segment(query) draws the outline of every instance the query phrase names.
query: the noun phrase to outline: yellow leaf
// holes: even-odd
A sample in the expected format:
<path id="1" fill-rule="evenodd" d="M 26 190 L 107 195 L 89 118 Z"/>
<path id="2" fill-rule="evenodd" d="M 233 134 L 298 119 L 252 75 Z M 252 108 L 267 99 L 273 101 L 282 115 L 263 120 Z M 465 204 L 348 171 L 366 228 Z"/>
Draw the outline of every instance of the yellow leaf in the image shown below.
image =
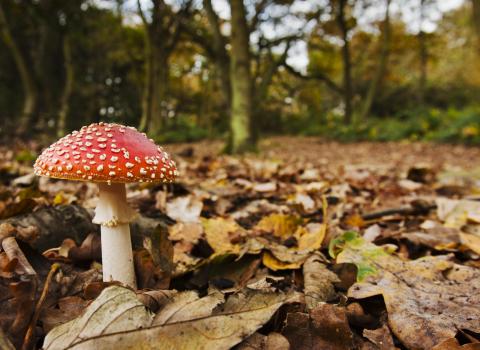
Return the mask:
<path id="1" fill-rule="evenodd" d="M 262 260 L 263 264 L 270 269 L 276 271 L 281 270 L 292 269 L 296 269 L 300 268 L 303 263 L 304 262 L 294 263 L 289 263 L 283 262 L 274 257 L 270 252 L 266 251 L 263 253 Z"/>
<path id="2" fill-rule="evenodd" d="M 216 218 L 210 219 L 202 219 L 202 223 L 207 241 L 216 253 L 222 254 L 225 253 L 232 253 L 237 254 L 241 251 L 241 246 L 237 244 L 232 244 L 231 239 L 232 235 L 245 235 L 245 230 L 241 227 L 232 219 Z"/>
<path id="3" fill-rule="evenodd" d="M 325 237 L 326 231 L 326 224 L 311 223 L 303 227 L 299 227 L 296 232 L 295 236 L 298 242 L 298 250 L 315 250 L 320 248 L 323 241 Z"/>
<path id="4" fill-rule="evenodd" d="M 480 254 L 480 237 L 475 235 L 466 233 L 460 232 L 460 237 L 462 244 L 477 254 Z"/>
<path id="5" fill-rule="evenodd" d="M 355 215 L 350 216 L 347 218 L 345 223 L 349 226 L 355 228 L 363 228 L 361 227 L 365 226 L 365 222 L 361 216 L 357 214 L 353 214 Z"/>
<path id="6" fill-rule="evenodd" d="M 259 223 L 256 225 L 256 229 L 267 232 L 271 233 L 275 236 L 284 239 L 293 236 L 296 231 L 303 221 L 300 217 L 292 215 L 278 214 L 272 214 L 261 219 Z"/>

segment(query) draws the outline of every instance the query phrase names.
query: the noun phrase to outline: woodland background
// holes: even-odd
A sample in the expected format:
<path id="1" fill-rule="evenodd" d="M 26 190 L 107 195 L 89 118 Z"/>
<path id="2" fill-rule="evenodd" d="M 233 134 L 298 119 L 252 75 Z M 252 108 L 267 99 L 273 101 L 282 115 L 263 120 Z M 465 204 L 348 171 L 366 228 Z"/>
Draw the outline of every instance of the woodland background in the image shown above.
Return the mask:
<path id="1" fill-rule="evenodd" d="M 418 139 L 475 143 L 480 141 L 479 117 L 480 73 L 480 1 L 390 0 L 230 0 L 143 0 L 139 1 L 111 0 L 0 0 L 0 134 L 6 139 L 12 136 L 33 137 L 46 144 L 54 138 L 79 127 L 99 120 L 113 121 L 139 127 L 160 142 L 191 141 L 207 138 L 221 138 L 228 141 L 228 151 L 237 152 L 253 149 L 259 137 L 274 134 L 318 135 L 347 141 Z"/>

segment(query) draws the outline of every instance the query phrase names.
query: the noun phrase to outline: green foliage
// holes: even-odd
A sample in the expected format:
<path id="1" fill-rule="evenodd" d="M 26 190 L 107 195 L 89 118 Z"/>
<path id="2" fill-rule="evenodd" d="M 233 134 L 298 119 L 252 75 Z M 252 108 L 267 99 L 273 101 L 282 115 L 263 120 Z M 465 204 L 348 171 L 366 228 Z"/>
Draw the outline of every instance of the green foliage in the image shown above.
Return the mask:
<path id="1" fill-rule="evenodd" d="M 350 125 L 344 125 L 341 116 L 329 113 L 323 119 L 310 117 L 297 118 L 291 122 L 292 131 L 310 136 L 321 136 L 346 142 L 360 141 L 364 140 L 373 141 L 394 141 L 409 140 L 413 141 L 420 140 L 442 142 L 456 142 L 470 144 L 480 144 L 480 107 L 471 107 L 463 109 L 450 108 L 446 110 L 432 109 L 418 109 L 407 110 L 400 114 L 387 118 L 370 118 L 365 121 L 356 121 Z"/>
<path id="2" fill-rule="evenodd" d="M 154 137 L 154 140 L 159 143 L 168 143 L 191 142 L 198 141 L 203 139 L 208 138 L 214 137 L 209 130 L 198 126 L 193 118 L 189 118 L 184 116 L 179 116 L 175 123 L 166 127 L 166 130 L 160 135 Z"/>

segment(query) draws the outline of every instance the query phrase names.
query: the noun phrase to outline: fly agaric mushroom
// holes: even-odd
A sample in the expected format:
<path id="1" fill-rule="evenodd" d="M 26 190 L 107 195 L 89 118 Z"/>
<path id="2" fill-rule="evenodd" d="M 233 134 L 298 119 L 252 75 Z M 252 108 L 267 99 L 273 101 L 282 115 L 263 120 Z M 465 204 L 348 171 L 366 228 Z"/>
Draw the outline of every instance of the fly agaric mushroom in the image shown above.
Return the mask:
<path id="1" fill-rule="evenodd" d="M 104 281 L 119 281 L 132 287 L 136 286 L 129 224 L 134 218 L 136 214 L 134 210 L 130 208 L 126 201 L 126 191 L 125 184 L 135 182 L 172 182 L 177 174 L 176 166 L 167 153 L 144 134 L 139 132 L 134 128 L 121 125 L 100 122 L 86 126 L 62 138 L 44 150 L 35 162 L 34 171 L 36 175 L 54 178 L 94 182 L 98 183 L 99 193 L 99 201 L 95 211 L 94 223 L 101 225 L 101 236 L 103 277 Z"/>

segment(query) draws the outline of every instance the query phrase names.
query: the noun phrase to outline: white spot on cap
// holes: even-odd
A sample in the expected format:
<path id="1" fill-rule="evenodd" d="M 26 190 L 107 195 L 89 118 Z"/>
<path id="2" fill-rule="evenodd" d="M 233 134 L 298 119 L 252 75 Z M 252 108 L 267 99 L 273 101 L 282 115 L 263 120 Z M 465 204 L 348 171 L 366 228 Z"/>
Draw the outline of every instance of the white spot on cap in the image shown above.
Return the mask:
<path id="1" fill-rule="evenodd" d="M 129 178 L 133 177 L 133 174 L 131 172 L 127 172 L 127 177 L 131 177 Z"/>
<path id="2" fill-rule="evenodd" d="M 147 174 L 147 172 L 143 167 L 141 168 L 140 169 L 140 174 L 145 175 Z"/>
<path id="3" fill-rule="evenodd" d="M 128 168 L 133 168 L 134 166 L 135 165 L 129 162 L 128 162 L 124 165 Z"/>
<path id="4" fill-rule="evenodd" d="M 90 166 L 86 165 L 84 166 L 84 170 L 89 171 L 90 170 Z"/>
<path id="5" fill-rule="evenodd" d="M 96 170 L 100 172 L 103 171 L 104 167 L 101 163 L 100 165 L 97 166 Z"/>
<path id="6" fill-rule="evenodd" d="M 118 157 L 117 156 L 113 156 L 109 159 L 113 162 L 114 162 L 118 161 Z"/>
<path id="7" fill-rule="evenodd" d="M 106 154 L 102 154 L 99 156 L 100 160 L 105 160 L 106 158 Z"/>
<path id="8" fill-rule="evenodd" d="M 109 176 L 115 176 L 116 174 L 114 171 L 110 171 L 109 174 Z"/>
<path id="9" fill-rule="evenodd" d="M 94 158 L 94 154 L 87 153 L 86 156 L 88 159 L 93 159 Z"/>

